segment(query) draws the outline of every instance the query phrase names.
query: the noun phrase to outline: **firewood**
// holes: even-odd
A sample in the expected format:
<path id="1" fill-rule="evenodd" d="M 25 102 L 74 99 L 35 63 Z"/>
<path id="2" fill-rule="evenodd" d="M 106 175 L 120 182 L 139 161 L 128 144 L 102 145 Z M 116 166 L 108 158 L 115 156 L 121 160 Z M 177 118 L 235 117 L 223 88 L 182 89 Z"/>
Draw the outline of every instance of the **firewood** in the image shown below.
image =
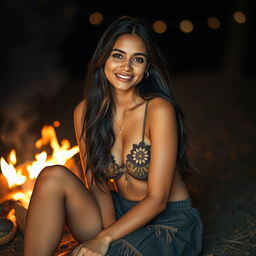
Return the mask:
<path id="1" fill-rule="evenodd" d="M 26 218 L 27 214 L 27 210 L 19 201 L 15 201 L 17 202 L 14 202 L 13 207 L 15 210 L 15 214 L 17 226 L 18 230 L 22 233 L 24 233 L 25 227 Z"/>

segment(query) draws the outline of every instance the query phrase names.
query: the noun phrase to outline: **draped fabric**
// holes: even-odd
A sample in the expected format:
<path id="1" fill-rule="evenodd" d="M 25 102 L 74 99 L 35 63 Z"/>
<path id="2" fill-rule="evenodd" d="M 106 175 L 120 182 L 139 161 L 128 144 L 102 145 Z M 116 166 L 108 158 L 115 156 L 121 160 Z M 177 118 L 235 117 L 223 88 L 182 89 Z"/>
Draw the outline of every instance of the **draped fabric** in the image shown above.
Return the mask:
<path id="1" fill-rule="evenodd" d="M 172 202 L 168 202 L 167 207 L 164 211 L 157 216 L 145 226 L 131 233 L 116 241 L 112 242 L 107 254 L 109 256 L 152 256 L 194 256 L 199 255 L 202 249 L 202 239 L 203 229 L 200 214 L 192 205 L 192 201 L 190 198 L 186 200 Z M 122 197 L 118 193 L 114 192 L 112 194 L 115 206 L 117 218 L 119 218 L 132 208 L 139 201 L 130 201 Z"/>

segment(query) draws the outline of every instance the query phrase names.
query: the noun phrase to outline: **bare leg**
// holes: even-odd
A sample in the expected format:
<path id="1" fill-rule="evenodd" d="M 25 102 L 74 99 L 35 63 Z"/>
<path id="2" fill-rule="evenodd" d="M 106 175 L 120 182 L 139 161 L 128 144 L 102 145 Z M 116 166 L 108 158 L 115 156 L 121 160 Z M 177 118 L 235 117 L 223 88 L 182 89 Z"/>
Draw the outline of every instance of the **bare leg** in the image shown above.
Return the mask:
<path id="1" fill-rule="evenodd" d="M 51 167 L 47 167 L 42 170 L 37 179 L 36 182 L 31 199 L 28 211 L 26 225 L 24 240 L 24 256 L 49 256 L 53 254 L 60 242 L 62 237 L 65 221 L 67 220 L 73 235 L 80 242 L 85 241 L 96 235 L 102 228 L 102 221 L 99 208 L 95 199 L 78 178 L 73 173 L 63 166 L 57 165 Z"/>

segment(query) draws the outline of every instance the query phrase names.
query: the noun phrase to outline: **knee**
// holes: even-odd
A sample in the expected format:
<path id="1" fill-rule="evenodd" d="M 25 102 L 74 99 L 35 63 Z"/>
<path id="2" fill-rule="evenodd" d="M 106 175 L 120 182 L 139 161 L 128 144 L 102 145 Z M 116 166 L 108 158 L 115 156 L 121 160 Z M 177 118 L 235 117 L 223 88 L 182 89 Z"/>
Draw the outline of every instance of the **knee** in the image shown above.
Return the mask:
<path id="1" fill-rule="evenodd" d="M 36 182 L 38 184 L 42 184 L 46 185 L 47 183 L 47 186 L 52 185 L 54 186 L 62 184 L 64 182 L 64 178 L 67 172 L 68 171 L 66 167 L 61 165 L 52 165 L 54 166 L 50 166 L 44 167 L 37 177 Z"/>

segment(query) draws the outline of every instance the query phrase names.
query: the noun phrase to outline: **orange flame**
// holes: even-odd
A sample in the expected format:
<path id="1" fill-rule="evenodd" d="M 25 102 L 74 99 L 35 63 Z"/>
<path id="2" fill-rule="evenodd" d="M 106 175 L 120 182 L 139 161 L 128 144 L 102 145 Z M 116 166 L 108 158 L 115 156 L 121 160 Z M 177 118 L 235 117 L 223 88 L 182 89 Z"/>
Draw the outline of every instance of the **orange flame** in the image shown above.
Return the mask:
<path id="1" fill-rule="evenodd" d="M 17 226 L 16 222 L 15 209 L 11 209 L 8 213 L 6 217 L 6 218 L 11 220 L 14 224 L 16 226 Z"/>
<path id="2" fill-rule="evenodd" d="M 46 151 L 42 151 L 42 152 L 35 155 L 35 159 L 31 164 L 26 164 L 25 168 L 27 172 L 27 178 L 21 168 L 15 167 L 17 161 L 16 157 L 16 153 L 13 148 L 8 156 L 8 163 L 2 156 L 0 162 L 1 169 L 3 174 L 7 180 L 9 188 L 14 188 L 20 185 L 34 181 L 44 167 L 57 164 L 64 165 L 72 157 L 79 152 L 78 146 L 71 147 L 70 142 L 66 139 L 61 141 L 61 144 L 59 144 L 54 127 L 50 125 L 45 125 L 42 129 L 41 134 L 41 138 L 36 141 L 35 146 L 39 149 L 48 144 L 50 144 L 52 151 L 52 155 L 48 156 Z M 29 203 L 32 192 L 32 189 L 27 189 L 26 191 L 18 192 L 11 195 L 12 199 L 22 201 L 23 206 L 27 208 Z M 60 124 L 57 120 L 56 123 Z"/>
<path id="3" fill-rule="evenodd" d="M 14 166 L 16 163 L 16 154 L 15 150 L 12 150 L 9 155 L 9 162 L 8 164 L 2 156 L 0 162 L 1 163 L 1 167 L 3 175 L 6 177 L 9 187 L 12 188 L 18 185 L 19 185 L 23 184 L 26 180 L 26 178 L 22 173 L 21 169 L 16 170 Z"/>

